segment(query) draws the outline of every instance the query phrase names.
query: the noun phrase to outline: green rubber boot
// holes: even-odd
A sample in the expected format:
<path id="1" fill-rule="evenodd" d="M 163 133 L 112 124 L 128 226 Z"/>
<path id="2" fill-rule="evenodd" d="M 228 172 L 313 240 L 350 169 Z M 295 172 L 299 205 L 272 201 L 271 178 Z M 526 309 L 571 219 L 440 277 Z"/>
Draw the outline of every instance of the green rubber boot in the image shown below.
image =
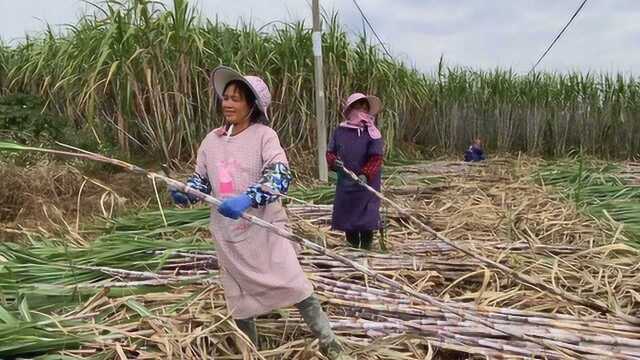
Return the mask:
<path id="1" fill-rule="evenodd" d="M 237 326 L 251 341 L 258 350 L 258 337 L 256 324 L 254 318 L 249 318 L 247 319 L 236 319 L 235 321 Z"/>
<path id="2" fill-rule="evenodd" d="M 335 335 L 330 326 L 329 319 L 322 309 L 320 304 L 316 297 L 312 295 L 296 305 L 306 323 L 309 327 L 314 336 L 318 338 L 320 351 L 326 357 L 331 360 L 352 360 L 355 359 L 346 354 L 343 348 L 339 343 Z"/>

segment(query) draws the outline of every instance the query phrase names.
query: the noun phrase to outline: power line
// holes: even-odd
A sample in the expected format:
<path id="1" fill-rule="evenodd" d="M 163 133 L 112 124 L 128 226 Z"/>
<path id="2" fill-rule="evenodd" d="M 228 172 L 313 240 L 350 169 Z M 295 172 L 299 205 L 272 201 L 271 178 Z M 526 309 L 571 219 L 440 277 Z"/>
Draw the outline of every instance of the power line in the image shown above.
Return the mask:
<path id="1" fill-rule="evenodd" d="M 375 36 L 387 55 L 391 58 L 393 58 L 393 57 L 388 50 L 375 30 L 370 22 L 357 2 L 357 0 L 353 0 L 353 2 L 356 7 L 360 13 L 362 17 Z"/>
<path id="2" fill-rule="evenodd" d="M 574 13 L 568 22 L 563 28 L 546 50 L 540 57 L 533 67 L 530 69 L 529 73 L 533 72 L 537 66 L 543 59 L 559 39 L 563 34 L 579 13 L 585 5 L 587 1 L 588 0 L 584 0 L 578 8 Z"/>

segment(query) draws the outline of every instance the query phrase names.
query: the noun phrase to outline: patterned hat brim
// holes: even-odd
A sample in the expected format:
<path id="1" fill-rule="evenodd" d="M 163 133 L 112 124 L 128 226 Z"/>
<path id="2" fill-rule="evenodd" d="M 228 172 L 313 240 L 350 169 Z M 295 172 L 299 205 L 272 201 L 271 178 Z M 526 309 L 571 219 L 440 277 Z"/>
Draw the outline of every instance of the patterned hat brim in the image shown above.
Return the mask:
<path id="1" fill-rule="evenodd" d="M 372 116 L 376 116 L 378 114 L 382 111 L 382 103 L 380 99 L 376 96 L 370 95 L 365 95 L 357 97 L 345 104 L 344 109 L 342 113 L 346 119 L 347 114 L 351 107 L 354 103 L 363 99 L 367 100 L 369 104 L 369 112 Z"/>
<path id="2" fill-rule="evenodd" d="M 260 99 L 259 93 L 249 81 L 241 74 L 232 68 L 225 66 L 217 66 L 212 72 L 210 78 L 217 96 L 222 100 L 223 96 L 224 90 L 228 83 L 232 81 L 240 81 L 247 85 L 254 95 L 256 99 Z M 261 114 L 265 121 L 269 121 L 267 110 L 262 106 L 260 101 L 256 101 L 256 105 L 261 112 Z"/>

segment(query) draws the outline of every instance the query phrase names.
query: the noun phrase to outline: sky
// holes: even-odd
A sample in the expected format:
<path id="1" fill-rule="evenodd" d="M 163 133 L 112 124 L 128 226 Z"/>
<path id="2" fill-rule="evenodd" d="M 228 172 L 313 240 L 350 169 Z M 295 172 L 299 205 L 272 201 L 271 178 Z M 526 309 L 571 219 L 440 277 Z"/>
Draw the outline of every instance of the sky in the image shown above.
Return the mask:
<path id="1" fill-rule="evenodd" d="M 390 52 L 407 64 L 425 72 L 432 72 L 442 55 L 447 64 L 489 70 L 497 67 L 510 68 L 519 73 L 527 72 L 580 5 L 580 0 L 357 0 Z M 590 0 L 567 31 L 539 66 L 539 70 L 563 72 L 576 71 L 640 73 L 640 0 Z M 56 28 L 63 24 L 74 23 L 88 7 L 82 0 L 0 0 L 0 38 L 6 43 L 14 43 L 24 38 L 25 33 L 36 34 L 50 24 Z M 311 0 L 191 0 L 204 16 L 233 24 L 242 21 L 249 21 L 258 26 L 277 20 L 284 21 L 306 20 L 311 25 Z M 319 0 L 325 11 L 337 11 L 344 26 L 352 35 L 361 32 L 363 28 L 362 19 L 352 0 Z"/>

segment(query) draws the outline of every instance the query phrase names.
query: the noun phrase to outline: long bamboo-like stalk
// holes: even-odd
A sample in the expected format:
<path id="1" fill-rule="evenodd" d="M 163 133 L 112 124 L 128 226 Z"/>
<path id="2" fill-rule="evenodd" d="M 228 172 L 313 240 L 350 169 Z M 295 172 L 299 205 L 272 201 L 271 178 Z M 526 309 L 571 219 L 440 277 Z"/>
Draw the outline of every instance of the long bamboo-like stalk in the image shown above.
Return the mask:
<path id="1" fill-rule="evenodd" d="M 605 305 L 593 299 L 583 298 L 565 291 L 559 288 L 550 286 L 529 276 L 520 273 L 504 265 L 483 256 L 449 239 L 421 221 L 405 209 L 370 186 L 349 169 L 343 167 L 340 169 L 353 180 L 381 199 L 406 216 L 413 222 L 429 233 L 436 237 L 436 238 L 459 251 L 480 261 L 484 264 L 501 272 L 522 284 L 536 289 L 540 289 L 574 303 L 582 305 L 604 313 L 612 314 L 633 324 L 640 324 L 640 319 L 620 312 Z"/>
<path id="2" fill-rule="evenodd" d="M 297 243 L 318 253 L 325 255 L 353 268 L 369 277 L 404 293 L 409 296 L 446 311 L 462 319 L 471 321 L 503 334 L 535 343 L 543 347 L 557 349 L 557 345 L 544 339 L 536 339 L 517 329 L 509 328 L 502 328 L 471 313 L 450 305 L 431 296 L 417 291 L 347 258 L 291 232 L 283 228 L 278 227 L 260 218 L 244 213 L 241 218 L 251 223 L 264 228 L 271 232 Z M 111 164 L 140 175 L 146 176 L 152 180 L 161 180 L 168 185 L 185 193 L 190 194 L 207 203 L 217 207 L 223 202 L 212 196 L 200 192 L 184 183 L 120 160 L 78 149 L 81 153 L 22 146 L 14 143 L 0 142 L 0 150 L 27 151 L 36 151 L 74 157 Z"/>

